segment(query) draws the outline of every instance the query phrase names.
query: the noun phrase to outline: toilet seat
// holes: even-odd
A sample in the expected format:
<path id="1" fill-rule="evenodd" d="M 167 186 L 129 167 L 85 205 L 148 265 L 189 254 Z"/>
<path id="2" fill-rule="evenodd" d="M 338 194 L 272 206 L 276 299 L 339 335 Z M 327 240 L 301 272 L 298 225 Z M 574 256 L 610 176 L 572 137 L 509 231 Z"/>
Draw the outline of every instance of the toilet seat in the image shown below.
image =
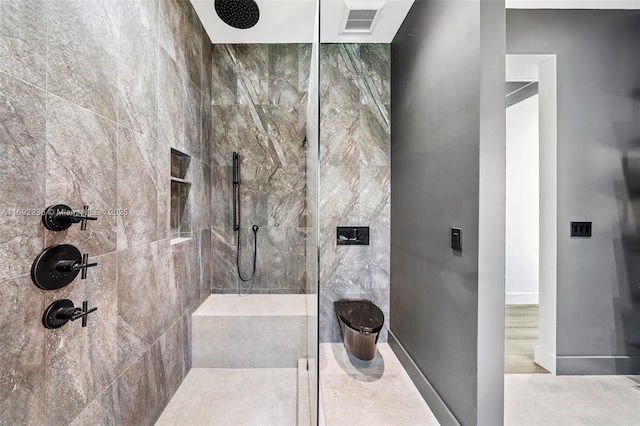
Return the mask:
<path id="1" fill-rule="evenodd" d="M 340 319 L 345 325 L 354 330 L 363 333 L 377 333 L 382 329 L 384 322 L 384 315 L 380 308 L 368 300 L 343 300 L 334 302 L 336 312 Z"/>

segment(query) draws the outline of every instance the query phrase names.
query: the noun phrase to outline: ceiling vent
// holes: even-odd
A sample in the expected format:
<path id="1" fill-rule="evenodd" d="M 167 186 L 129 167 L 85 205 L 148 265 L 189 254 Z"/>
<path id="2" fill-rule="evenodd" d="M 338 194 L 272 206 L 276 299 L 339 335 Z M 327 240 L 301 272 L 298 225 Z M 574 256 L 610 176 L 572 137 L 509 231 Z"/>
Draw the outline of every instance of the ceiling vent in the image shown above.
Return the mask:
<path id="1" fill-rule="evenodd" d="M 372 34 L 378 21 L 385 2 L 345 2 L 342 19 L 341 18 L 340 31 L 342 33 L 367 33 Z"/>

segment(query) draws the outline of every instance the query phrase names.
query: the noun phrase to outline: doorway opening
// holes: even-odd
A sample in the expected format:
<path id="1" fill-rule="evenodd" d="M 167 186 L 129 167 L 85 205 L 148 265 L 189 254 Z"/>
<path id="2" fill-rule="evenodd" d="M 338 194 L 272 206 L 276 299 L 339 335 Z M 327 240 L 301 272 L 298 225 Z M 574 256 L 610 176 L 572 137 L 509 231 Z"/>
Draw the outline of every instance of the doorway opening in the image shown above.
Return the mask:
<path id="1" fill-rule="evenodd" d="M 556 296 L 557 184 L 556 163 L 556 70 L 555 55 L 506 55 L 507 94 L 506 101 L 506 127 L 507 131 L 506 164 L 505 301 L 505 374 L 555 373 Z"/>

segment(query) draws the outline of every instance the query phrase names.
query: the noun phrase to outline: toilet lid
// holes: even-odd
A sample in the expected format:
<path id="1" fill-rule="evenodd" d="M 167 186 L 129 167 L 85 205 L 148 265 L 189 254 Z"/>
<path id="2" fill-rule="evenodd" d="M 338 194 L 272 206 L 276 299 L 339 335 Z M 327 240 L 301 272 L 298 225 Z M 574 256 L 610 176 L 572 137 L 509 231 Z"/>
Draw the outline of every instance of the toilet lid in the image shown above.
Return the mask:
<path id="1" fill-rule="evenodd" d="M 345 300 L 335 302 L 336 311 L 341 320 L 349 327 L 357 331 L 361 331 L 375 333 L 380 331 L 384 323 L 384 314 L 377 306 L 370 301 L 366 300 Z"/>

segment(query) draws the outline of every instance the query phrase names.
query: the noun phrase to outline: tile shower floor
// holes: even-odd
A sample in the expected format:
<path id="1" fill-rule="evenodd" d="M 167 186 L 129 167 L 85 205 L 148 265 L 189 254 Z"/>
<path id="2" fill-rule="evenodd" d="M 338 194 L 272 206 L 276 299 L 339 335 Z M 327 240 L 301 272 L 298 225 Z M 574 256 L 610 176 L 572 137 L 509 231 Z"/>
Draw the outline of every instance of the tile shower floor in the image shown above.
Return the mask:
<path id="1" fill-rule="evenodd" d="M 348 355 L 342 344 L 320 344 L 320 426 L 375 425 L 435 425 L 439 424 L 413 384 L 388 344 L 379 344 L 377 356 L 370 362 L 362 362 Z M 256 369 L 192 368 L 158 420 L 155 426 L 173 426 L 178 425 L 201 426 L 215 425 L 236 426 L 263 425 L 284 426 L 297 424 L 297 388 L 298 370 L 286 368 Z"/>
<path id="2" fill-rule="evenodd" d="M 296 425 L 297 419 L 297 368 L 249 369 L 206 368 L 192 368 L 158 420 L 155 426 L 174 426 L 181 425 L 198 426 L 221 425 L 253 425 L 277 426 Z"/>

